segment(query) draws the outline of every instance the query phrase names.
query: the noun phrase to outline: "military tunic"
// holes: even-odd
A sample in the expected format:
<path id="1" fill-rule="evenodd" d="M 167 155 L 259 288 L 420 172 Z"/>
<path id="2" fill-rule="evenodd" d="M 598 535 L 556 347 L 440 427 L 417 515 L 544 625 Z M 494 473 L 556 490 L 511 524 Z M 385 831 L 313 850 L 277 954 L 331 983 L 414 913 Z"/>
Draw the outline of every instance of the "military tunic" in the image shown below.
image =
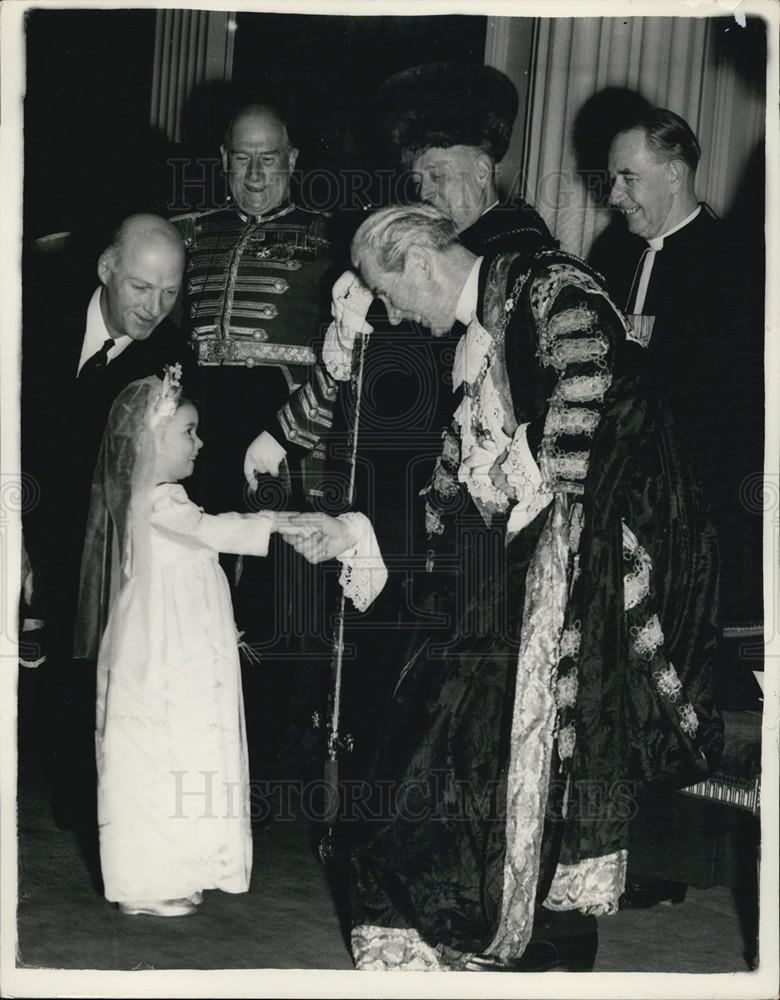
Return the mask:
<path id="1" fill-rule="evenodd" d="M 288 203 L 261 217 L 249 217 L 232 206 L 172 218 L 187 247 L 188 258 L 185 297 L 186 321 L 202 378 L 198 390 L 204 436 L 203 499 L 212 510 L 238 505 L 243 484 L 243 459 L 247 446 L 265 429 L 286 449 L 291 474 L 305 495 L 316 489 L 316 468 L 323 456 L 320 438 L 331 426 L 337 385 L 317 359 L 329 290 L 330 243 L 325 215 Z"/>

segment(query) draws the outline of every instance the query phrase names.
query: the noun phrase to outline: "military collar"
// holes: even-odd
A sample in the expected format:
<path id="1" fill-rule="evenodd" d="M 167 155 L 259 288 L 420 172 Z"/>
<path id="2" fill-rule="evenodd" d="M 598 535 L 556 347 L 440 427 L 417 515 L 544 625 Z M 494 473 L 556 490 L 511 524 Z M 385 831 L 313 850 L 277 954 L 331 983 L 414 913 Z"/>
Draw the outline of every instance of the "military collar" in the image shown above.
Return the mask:
<path id="1" fill-rule="evenodd" d="M 288 201 L 268 213 L 260 215 L 250 215 L 240 210 L 237 206 L 233 206 L 238 216 L 245 222 L 253 221 L 255 223 L 265 223 L 277 219 L 286 215 L 295 210 L 297 206 L 292 201 Z"/>

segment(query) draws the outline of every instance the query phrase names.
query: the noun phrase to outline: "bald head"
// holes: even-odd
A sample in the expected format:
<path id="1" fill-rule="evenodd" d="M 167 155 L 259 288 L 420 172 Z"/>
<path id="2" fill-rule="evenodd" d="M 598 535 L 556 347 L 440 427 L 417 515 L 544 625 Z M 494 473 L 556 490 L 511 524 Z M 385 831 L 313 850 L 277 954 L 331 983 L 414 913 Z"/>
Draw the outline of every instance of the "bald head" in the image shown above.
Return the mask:
<path id="1" fill-rule="evenodd" d="M 99 257 L 98 274 L 102 287 L 100 302 L 102 315 L 109 333 L 112 337 L 128 336 L 136 340 L 146 339 L 173 308 L 180 289 L 184 266 L 184 250 L 180 237 L 172 224 L 153 214 L 137 214 L 129 217 L 118 227 L 109 245 Z"/>
<path id="2" fill-rule="evenodd" d="M 286 124 L 277 110 L 269 105 L 253 104 L 241 108 L 229 124 L 221 150 L 223 166 L 233 200 L 238 208 L 249 216 L 259 216 L 268 214 L 288 200 L 290 179 L 299 151 L 291 146 Z"/>
<path id="3" fill-rule="evenodd" d="M 172 224 L 163 218 L 150 213 L 142 213 L 128 216 L 114 232 L 104 253 L 109 254 L 115 265 L 119 262 L 123 253 L 130 247 L 142 244 L 168 250 L 172 257 L 180 256 L 183 268 L 184 256 L 184 248 L 177 230 Z"/>
<path id="4" fill-rule="evenodd" d="M 286 120 L 278 108 L 270 104 L 254 103 L 241 106 L 232 117 L 225 130 L 222 148 L 229 148 L 234 136 L 234 130 L 240 133 L 247 127 L 251 127 L 259 118 L 268 124 L 274 126 L 283 132 L 287 145 L 290 146 Z"/>

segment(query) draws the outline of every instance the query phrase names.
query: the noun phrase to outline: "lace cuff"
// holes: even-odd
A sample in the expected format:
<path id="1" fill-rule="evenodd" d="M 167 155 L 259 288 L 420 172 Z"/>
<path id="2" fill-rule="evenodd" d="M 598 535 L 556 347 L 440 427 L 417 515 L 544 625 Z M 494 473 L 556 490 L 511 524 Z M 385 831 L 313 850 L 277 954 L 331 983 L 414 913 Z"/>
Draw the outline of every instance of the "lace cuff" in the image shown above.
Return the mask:
<path id="1" fill-rule="evenodd" d="M 552 494 L 544 482 L 540 471 L 527 443 L 527 432 L 528 424 L 522 424 L 516 430 L 506 458 L 501 467 L 518 501 L 512 509 L 507 524 L 507 530 L 511 532 L 519 531 L 531 522 L 552 500 Z"/>
<path id="2" fill-rule="evenodd" d="M 335 284 L 332 291 L 331 312 L 333 319 L 326 333 L 322 350 L 323 363 L 331 376 L 338 381 L 345 381 L 349 379 L 352 371 L 352 357 L 355 340 L 359 333 L 367 334 L 373 332 L 373 327 L 366 322 L 366 316 L 374 296 L 352 271 L 345 271 Z"/>
<path id="3" fill-rule="evenodd" d="M 366 611 L 382 590 L 387 580 L 388 575 L 371 522 L 364 514 L 356 512 L 339 515 L 339 520 L 346 522 L 349 531 L 355 541 L 351 547 L 336 557 L 343 564 L 339 582 L 345 595 L 359 611 Z"/>
<path id="4" fill-rule="evenodd" d="M 332 321 L 326 333 L 322 349 L 322 359 L 326 369 L 332 377 L 338 381 L 345 381 L 350 378 L 352 367 L 352 355 L 355 338 L 357 334 L 357 330 L 345 330 L 342 326 L 341 337 L 336 322 Z"/>

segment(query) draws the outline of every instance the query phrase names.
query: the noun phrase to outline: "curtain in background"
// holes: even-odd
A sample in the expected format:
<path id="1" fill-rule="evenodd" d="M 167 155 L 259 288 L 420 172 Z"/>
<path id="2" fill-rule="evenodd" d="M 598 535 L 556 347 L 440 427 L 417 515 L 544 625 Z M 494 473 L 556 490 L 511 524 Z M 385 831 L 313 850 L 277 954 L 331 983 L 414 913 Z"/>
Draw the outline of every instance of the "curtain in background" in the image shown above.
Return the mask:
<path id="1" fill-rule="evenodd" d="M 150 124 L 160 129 L 171 142 L 181 142 L 183 138 L 183 121 L 185 104 L 197 84 L 216 81 L 230 81 L 232 73 L 235 26 L 235 14 L 231 12 L 165 9 L 157 11 L 157 16 Z"/>
<path id="2" fill-rule="evenodd" d="M 564 249 L 586 256 L 595 237 L 608 222 L 609 213 L 603 203 L 599 204 L 599 162 L 592 140 L 605 128 L 598 104 L 591 99 L 609 87 L 638 92 L 654 105 L 664 106 L 686 118 L 702 144 L 696 191 L 719 215 L 729 212 L 740 193 L 740 185 L 764 134 L 765 105 L 762 66 L 748 67 L 723 41 L 733 32 L 743 31 L 733 19 L 637 17 L 535 19 L 531 49 L 528 44 L 528 19 L 490 18 L 485 61 L 505 71 L 523 90 L 515 137 L 502 173 L 514 175 L 514 192 L 521 194 L 538 209 Z M 499 22 L 526 21 L 522 31 L 519 25 L 505 27 Z M 523 131 L 523 93 L 528 93 Z"/>

